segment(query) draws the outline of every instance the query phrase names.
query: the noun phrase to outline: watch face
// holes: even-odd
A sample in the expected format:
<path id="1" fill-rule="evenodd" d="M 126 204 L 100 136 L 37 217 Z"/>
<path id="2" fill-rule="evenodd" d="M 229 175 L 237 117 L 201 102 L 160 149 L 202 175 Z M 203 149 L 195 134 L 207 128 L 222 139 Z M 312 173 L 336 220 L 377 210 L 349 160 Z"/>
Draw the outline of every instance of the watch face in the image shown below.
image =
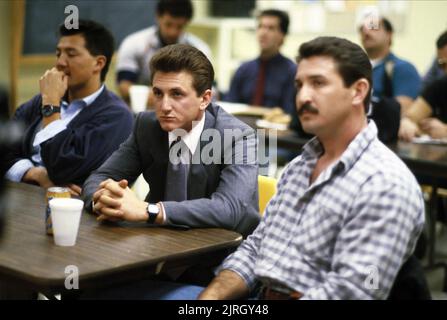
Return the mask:
<path id="1" fill-rule="evenodd" d="M 57 112 L 60 112 L 60 107 L 58 106 L 48 105 L 44 105 L 42 108 L 42 115 L 45 117 L 51 116 L 53 114 Z"/>
<path id="2" fill-rule="evenodd" d="M 149 213 L 153 214 L 157 214 L 159 213 L 159 209 L 157 205 L 153 204 L 149 204 L 148 207 L 148 209 Z"/>

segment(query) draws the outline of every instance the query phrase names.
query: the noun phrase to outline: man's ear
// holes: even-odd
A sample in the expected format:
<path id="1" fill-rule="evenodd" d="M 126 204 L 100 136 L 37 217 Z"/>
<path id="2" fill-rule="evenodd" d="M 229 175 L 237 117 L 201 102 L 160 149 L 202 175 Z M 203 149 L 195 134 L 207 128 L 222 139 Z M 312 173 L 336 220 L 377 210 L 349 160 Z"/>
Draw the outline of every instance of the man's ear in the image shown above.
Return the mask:
<path id="1" fill-rule="evenodd" d="M 98 71 L 100 73 L 103 68 L 105 67 L 107 60 L 107 58 L 103 55 L 99 55 L 95 57 L 96 64 L 95 67 L 95 71 Z"/>
<path id="2" fill-rule="evenodd" d="M 208 106 L 211 101 L 212 95 L 212 91 L 211 89 L 207 89 L 202 95 L 201 97 L 200 110 L 205 110 L 207 106 Z"/>
<path id="3" fill-rule="evenodd" d="M 364 100 L 367 95 L 369 91 L 370 86 L 368 81 L 364 78 L 362 78 L 358 80 L 352 85 L 352 93 L 353 105 L 363 105 Z"/>

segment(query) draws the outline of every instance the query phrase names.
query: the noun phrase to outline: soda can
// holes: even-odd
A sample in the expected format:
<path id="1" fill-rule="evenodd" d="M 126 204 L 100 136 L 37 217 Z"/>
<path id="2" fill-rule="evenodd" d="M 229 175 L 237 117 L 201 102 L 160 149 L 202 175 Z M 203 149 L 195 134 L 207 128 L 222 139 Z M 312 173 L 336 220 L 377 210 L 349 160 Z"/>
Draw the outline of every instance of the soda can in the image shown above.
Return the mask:
<path id="1" fill-rule="evenodd" d="M 51 215 L 51 210 L 49 205 L 49 201 L 54 198 L 71 198 L 71 195 L 68 188 L 62 187 L 51 187 L 47 189 L 46 196 L 46 211 L 45 209 L 46 232 L 48 235 L 52 235 L 53 233 Z"/>

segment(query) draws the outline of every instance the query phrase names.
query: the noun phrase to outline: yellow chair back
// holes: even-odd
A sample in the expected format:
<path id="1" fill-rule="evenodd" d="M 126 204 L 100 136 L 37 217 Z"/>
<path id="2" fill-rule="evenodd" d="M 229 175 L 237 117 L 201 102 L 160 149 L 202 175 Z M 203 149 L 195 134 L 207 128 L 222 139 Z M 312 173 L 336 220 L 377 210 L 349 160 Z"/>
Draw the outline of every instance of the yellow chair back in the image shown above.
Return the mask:
<path id="1" fill-rule="evenodd" d="M 258 178 L 259 203 L 259 208 L 261 216 L 262 216 L 267 205 L 270 200 L 276 192 L 277 179 L 273 178 L 259 175 Z"/>

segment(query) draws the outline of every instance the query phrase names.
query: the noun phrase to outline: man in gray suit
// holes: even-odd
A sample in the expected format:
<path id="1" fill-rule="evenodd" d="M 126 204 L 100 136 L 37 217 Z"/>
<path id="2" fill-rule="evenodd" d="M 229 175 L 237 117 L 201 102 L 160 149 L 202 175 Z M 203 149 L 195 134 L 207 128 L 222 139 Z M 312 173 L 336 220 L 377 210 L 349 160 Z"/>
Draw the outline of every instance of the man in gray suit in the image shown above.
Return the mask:
<path id="1" fill-rule="evenodd" d="M 150 64 L 155 102 L 155 113 L 145 112 L 137 116 L 133 132 L 125 143 L 97 170 L 88 178 L 83 187 L 83 197 L 87 207 L 99 215 L 99 220 L 140 222 L 161 225 L 179 225 L 187 227 L 218 227 L 237 231 L 245 237 L 251 233 L 259 222 L 257 181 L 256 142 L 255 133 L 252 129 L 211 102 L 211 89 L 214 73 L 211 63 L 201 51 L 188 45 L 174 44 L 163 48 L 153 57 Z M 144 202 L 139 200 L 129 187 L 142 172 L 151 189 Z"/>

